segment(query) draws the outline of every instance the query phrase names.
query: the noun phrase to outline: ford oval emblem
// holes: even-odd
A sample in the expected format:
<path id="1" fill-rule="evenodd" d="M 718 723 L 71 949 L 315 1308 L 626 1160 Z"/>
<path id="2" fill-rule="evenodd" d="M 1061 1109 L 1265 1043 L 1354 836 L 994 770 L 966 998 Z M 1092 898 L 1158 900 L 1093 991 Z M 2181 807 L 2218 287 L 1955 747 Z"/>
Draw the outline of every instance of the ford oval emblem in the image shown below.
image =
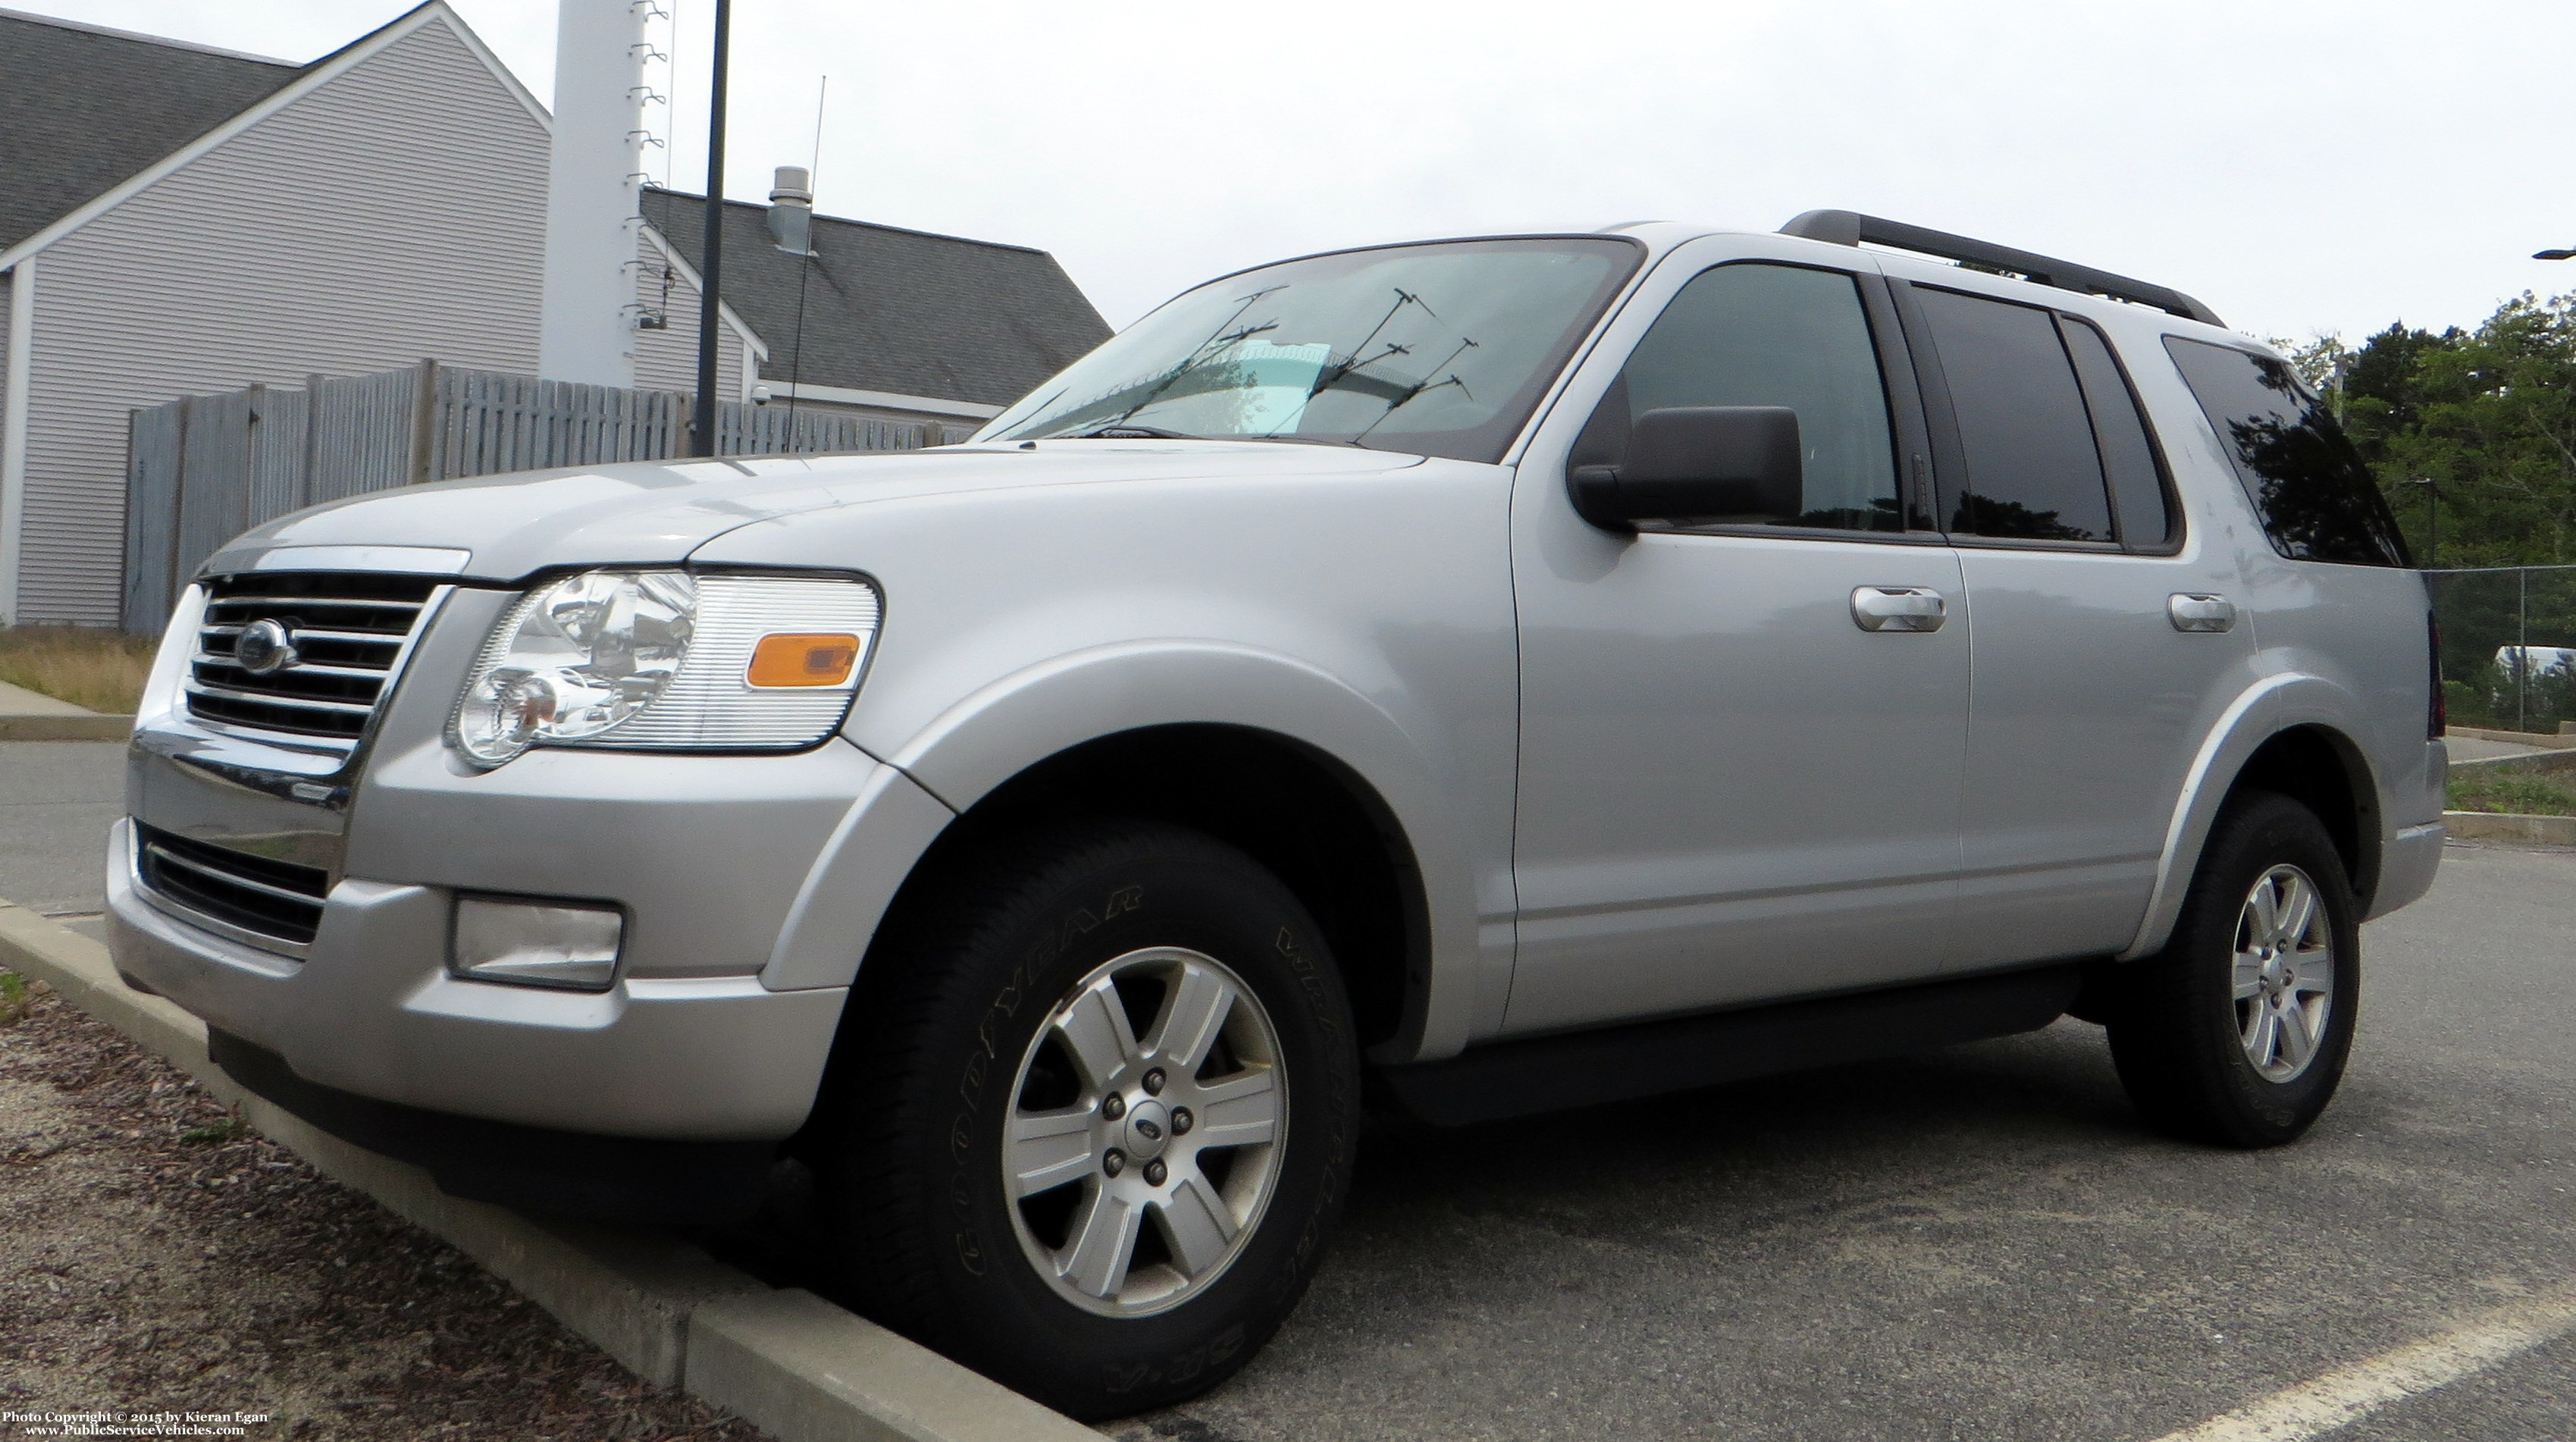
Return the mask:
<path id="1" fill-rule="evenodd" d="M 256 676 L 268 676 L 294 666 L 299 660 L 292 631 L 284 624 L 274 619 L 263 619 L 247 624 L 237 636 L 234 660 L 244 671 Z"/>

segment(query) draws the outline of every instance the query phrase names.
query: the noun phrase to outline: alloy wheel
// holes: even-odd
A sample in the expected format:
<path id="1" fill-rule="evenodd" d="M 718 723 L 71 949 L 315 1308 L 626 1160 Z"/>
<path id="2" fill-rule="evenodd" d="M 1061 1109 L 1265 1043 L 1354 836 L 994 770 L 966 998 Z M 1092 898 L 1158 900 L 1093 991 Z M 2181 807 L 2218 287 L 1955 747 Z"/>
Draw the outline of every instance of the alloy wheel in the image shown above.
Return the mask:
<path id="1" fill-rule="evenodd" d="M 1204 1291 L 1231 1265 L 1257 1227 L 1276 1185 L 1288 1118 L 1288 1087 L 1276 1030 L 1253 990 L 1218 960 L 1193 950 L 1159 946 L 1125 953 L 1095 968 L 1058 1001 L 1019 1062 L 1002 1150 L 1002 1177 L 1023 1254 L 1062 1298 L 1092 1313 L 1132 1318 L 1167 1311 Z"/>
<path id="2" fill-rule="evenodd" d="M 2335 962 L 2332 926 L 2313 880 L 2296 865 L 2281 864 L 2269 868 L 2248 891 L 2237 925 L 2232 990 L 2240 1043 L 2256 1072 L 2271 1083 L 2286 1083 L 2302 1075 L 2318 1056 L 2332 1018 Z"/>

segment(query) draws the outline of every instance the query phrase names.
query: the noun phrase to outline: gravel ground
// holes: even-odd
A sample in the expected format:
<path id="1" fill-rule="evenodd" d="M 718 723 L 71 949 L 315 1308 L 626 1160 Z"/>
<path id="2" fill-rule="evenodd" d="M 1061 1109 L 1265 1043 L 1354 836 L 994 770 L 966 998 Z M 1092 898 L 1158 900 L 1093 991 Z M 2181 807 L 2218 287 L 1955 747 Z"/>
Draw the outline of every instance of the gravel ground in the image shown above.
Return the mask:
<path id="1" fill-rule="evenodd" d="M 764 1435 L 680 1393 L 644 1383 L 444 1243 L 322 1176 L 281 1147 L 242 1130 L 187 1078 L 54 997 L 39 993 L 26 1020 L 0 1027 L 0 1258 L 0 1411 L 251 1412 L 277 1419 L 246 1429 L 252 1438 L 607 1442 L 749 1442 Z M 29 1435 L 0 1421 L 0 1438 Z"/>

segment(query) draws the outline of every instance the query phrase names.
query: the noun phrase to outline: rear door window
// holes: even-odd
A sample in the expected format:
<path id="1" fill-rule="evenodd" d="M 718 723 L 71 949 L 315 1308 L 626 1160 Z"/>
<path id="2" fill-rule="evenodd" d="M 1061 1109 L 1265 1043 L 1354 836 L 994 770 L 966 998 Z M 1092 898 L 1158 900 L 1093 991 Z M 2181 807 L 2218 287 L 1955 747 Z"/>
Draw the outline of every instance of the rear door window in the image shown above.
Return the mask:
<path id="1" fill-rule="evenodd" d="M 2111 507 L 2084 397 L 2052 311 L 1918 285 L 1915 290 L 1950 401 L 1967 470 L 1949 521 L 1953 532 L 1992 538 L 2106 543 L 2115 539 Z"/>
<path id="2" fill-rule="evenodd" d="M 2168 336 L 2164 343 L 2228 452 L 2277 552 L 2292 559 L 2384 566 L 2411 565 L 2405 544 L 2370 470 L 2319 399 L 2278 359 L 2230 346 Z"/>

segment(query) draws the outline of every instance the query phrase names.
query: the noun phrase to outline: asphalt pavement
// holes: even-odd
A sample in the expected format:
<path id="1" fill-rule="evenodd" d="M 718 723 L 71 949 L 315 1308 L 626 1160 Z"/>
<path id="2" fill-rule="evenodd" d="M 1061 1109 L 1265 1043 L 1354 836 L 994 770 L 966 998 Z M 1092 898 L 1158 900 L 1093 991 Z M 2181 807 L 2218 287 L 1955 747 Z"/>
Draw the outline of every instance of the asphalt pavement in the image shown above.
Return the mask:
<path id="1" fill-rule="evenodd" d="M 0 742 L 0 898 L 56 918 L 94 936 L 100 934 L 104 899 L 103 859 L 109 826 L 123 814 L 123 744 L 98 742 Z"/>
<path id="2" fill-rule="evenodd" d="M 2538 754 L 2550 748 L 2520 743 L 2496 741 L 2472 737 L 2450 736 L 2446 743 L 2450 761 L 2494 759 Z"/>

